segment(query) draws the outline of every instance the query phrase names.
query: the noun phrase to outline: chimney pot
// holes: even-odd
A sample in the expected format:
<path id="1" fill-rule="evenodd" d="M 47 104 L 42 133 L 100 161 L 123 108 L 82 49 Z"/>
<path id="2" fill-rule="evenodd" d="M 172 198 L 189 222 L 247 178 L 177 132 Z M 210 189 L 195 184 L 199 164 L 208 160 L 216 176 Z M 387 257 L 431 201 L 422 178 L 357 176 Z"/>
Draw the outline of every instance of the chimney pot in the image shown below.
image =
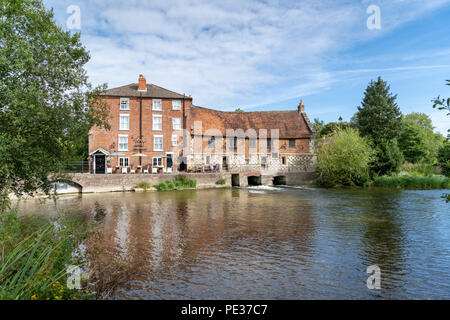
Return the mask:
<path id="1" fill-rule="evenodd" d="M 301 99 L 299 104 L 298 106 L 298 110 L 299 112 L 303 112 L 305 111 L 304 109 L 303 100 Z"/>
<path id="2" fill-rule="evenodd" d="M 138 86 L 138 91 L 147 91 L 146 82 L 146 78 L 141 74 L 139 75 Z"/>

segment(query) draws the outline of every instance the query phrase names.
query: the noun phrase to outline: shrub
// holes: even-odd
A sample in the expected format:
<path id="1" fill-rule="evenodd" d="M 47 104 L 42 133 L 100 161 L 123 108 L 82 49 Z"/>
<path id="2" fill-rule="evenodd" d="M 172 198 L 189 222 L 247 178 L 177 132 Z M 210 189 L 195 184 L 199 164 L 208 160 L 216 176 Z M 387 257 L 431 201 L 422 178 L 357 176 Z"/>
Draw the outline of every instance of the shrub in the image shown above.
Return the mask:
<path id="1" fill-rule="evenodd" d="M 393 173 L 399 173 L 400 168 L 404 161 L 404 158 L 396 140 L 385 140 L 379 141 L 376 145 L 374 149 L 375 152 L 373 160 L 370 164 L 371 172 L 373 176 L 379 176 L 388 174 Z"/>
<path id="2" fill-rule="evenodd" d="M 163 182 L 160 183 L 154 186 L 157 190 L 161 191 L 168 190 L 180 190 L 188 188 L 196 188 L 197 181 L 194 179 L 189 179 L 184 175 L 178 175 L 175 180 L 170 180 Z"/>
<path id="3" fill-rule="evenodd" d="M 215 184 L 220 185 L 224 185 L 226 184 L 226 180 L 225 178 L 221 178 L 215 182 L 217 183 Z"/>
<path id="4" fill-rule="evenodd" d="M 428 176 L 438 174 L 439 172 L 432 164 L 426 163 L 416 163 L 414 164 L 406 162 L 401 166 L 400 170 L 401 172 L 405 172 L 405 171 L 411 176 Z"/>
<path id="5" fill-rule="evenodd" d="M 438 161 L 442 169 L 442 174 L 446 175 L 448 178 L 450 175 L 450 141 L 446 141 L 443 146 L 439 149 L 438 154 Z"/>
<path id="6" fill-rule="evenodd" d="M 328 138 L 323 139 L 319 146 L 317 155 L 318 159 L 317 169 L 320 175 L 318 179 L 318 183 L 325 186 L 344 185 L 348 186 L 357 185 L 364 185 L 368 183 L 369 179 L 369 164 L 372 159 L 373 152 L 365 138 L 361 138 L 357 130 L 350 128 L 341 129 L 337 128 L 336 133 Z"/>
<path id="7" fill-rule="evenodd" d="M 150 188 L 152 186 L 149 183 L 145 182 L 141 182 L 139 183 L 134 187 L 136 188 L 140 188 L 146 190 Z"/>

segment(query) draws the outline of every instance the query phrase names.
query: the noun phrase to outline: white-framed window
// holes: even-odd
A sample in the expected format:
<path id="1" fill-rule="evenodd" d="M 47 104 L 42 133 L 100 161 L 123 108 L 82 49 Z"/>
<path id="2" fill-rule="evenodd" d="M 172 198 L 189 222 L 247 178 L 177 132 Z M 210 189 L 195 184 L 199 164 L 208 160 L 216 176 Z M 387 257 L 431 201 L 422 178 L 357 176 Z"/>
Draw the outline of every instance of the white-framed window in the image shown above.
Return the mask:
<path id="1" fill-rule="evenodd" d="M 153 130 L 160 131 L 162 131 L 162 115 L 153 115 Z"/>
<path id="2" fill-rule="evenodd" d="M 161 157 L 153 157 L 152 163 L 153 167 L 161 167 L 163 166 L 163 162 Z"/>
<path id="3" fill-rule="evenodd" d="M 172 110 L 181 110 L 181 100 L 172 100 Z"/>
<path id="4" fill-rule="evenodd" d="M 129 167 L 129 158 L 127 157 L 119 157 L 119 166 L 122 167 Z"/>
<path id="5" fill-rule="evenodd" d="M 119 142 L 118 145 L 118 150 L 121 151 L 128 151 L 128 135 L 123 135 L 119 134 L 118 137 Z"/>
<path id="6" fill-rule="evenodd" d="M 256 148 L 257 144 L 257 142 L 256 138 L 249 138 L 249 148 Z"/>
<path id="7" fill-rule="evenodd" d="M 154 151 L 163 151 L 163 136 L 161 135 L 155 135 L 154 138 Z"/>
<path id="8" fill-rule="evenodd" d="M 173 130 L 181 130 L 181 118 L 174 118 L 172 119 L 173 121 Z"/>
<path id="9" fill-rule="evenodd" d="M 129 102 L 129 98 L 120 98 L 120 110 L 128 110 L 130 109 Z"/>
<path id="10" fill-rule="evenodd" d="M 207 157 L 206 155 L 205 162 L 208 166 L 210 163 L 210 158 L 212 158 L 208 155 Z"/>
<path id="11" fill-rule="evenodd" d="M 178 135 L 172 135 L 172 146 L 178 146 Z"/>
<path id="12" fill-rule="evenodd" d="M 153 99 L 152 102 L 152 110 L 155 111 L 162 111 L 162 100 L 160 99 Z"/>
<path id="13" fill-rule="evenodd" d="M 208 140 L 208 147 L 211 148 L 215 148 L 215 136 L 211 136 L 213 137 L 209 137 Z"/>
<path id="14" fill-rule="evenodd" d="M 120 114 L 120 123 L 119 130 L 129 130 L 129 114 Z"/>

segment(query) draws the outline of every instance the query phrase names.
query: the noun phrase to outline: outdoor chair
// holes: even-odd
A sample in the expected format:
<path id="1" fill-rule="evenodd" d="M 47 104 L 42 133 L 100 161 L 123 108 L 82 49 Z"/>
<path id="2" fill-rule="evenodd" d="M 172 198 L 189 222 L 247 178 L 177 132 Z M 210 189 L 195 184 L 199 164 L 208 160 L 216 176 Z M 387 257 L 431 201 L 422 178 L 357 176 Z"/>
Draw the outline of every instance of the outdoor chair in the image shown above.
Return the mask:
<path id="1" fill-rule="evenodd" d="M 157 174 L 158 172 L 158 168 L 152 167 L 152 174 Z"/>
<path id="2" fill-rule="evenodd" d="M 172 168 L 167 168 L 166 171 L 166 173 L 172 173 Z"/>
<path id="3" fill-rule="evenodd" d="M 127 174 L 128 172 L 128 168 L 126 167 L 122 167 L 121 170 L 122 175 L 123 174 Z"/>
<path id="4" fill-rule="evenodd" d="M 149 166 L 148 166 L 144 168 L 143 171 L 144 174 L 148 174 L 149 172 Z"/>
<path id="5" fill-rule="evenodd" d="M 132 167 L 130 169 L 130 173 L 133 174 L 135 174 L 136 173 L 136 169 Z"/>
<path id="6" fill-rule="evenodd" d="M 107 167 L 107 174 L 112 174 L 113 172 L 112 168 L 111 167 Z"/>

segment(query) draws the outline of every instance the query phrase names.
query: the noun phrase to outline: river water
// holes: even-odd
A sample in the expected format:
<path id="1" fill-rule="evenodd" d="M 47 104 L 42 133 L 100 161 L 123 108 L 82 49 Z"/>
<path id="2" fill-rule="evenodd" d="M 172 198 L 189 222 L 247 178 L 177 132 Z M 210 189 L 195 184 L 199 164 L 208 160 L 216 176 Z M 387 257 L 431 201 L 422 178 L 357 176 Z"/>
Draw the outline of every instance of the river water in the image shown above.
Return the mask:
<path id="1" fill-rule="evenodd" d="M 440 198 L 442 190 L 418 191 L 407 191 L 388 189 L 324 189 L 303 187 L 283 188 L 256 187 L 252 188 L 134 193 L 86 194 L 78 196 L 63 196 L 43 202 L 35 200 L 22 201 L 20 208 L 22 212 L 52 216 L 62 213 L 78 212 L 98 221 L 104 233 L 103 245 L 111 250 L 111 254 L 141 268 L 112 297 L 119 299 L 429 299 L 450 299 L 450 205 Z M 367 289 L 367 266 L 378 265 L 381 271 L 381 290 Z"/>

